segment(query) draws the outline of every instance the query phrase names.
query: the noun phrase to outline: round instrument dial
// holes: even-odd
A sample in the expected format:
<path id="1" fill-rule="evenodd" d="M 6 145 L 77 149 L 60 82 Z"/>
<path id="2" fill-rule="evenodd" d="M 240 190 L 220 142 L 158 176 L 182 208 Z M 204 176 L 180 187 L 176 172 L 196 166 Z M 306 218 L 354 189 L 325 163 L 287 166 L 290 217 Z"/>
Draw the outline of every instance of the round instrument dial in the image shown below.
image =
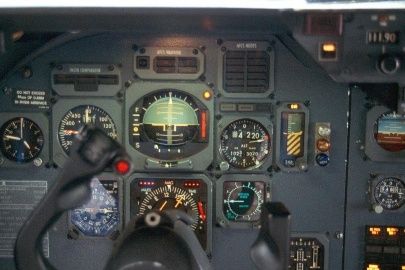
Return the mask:
<path id="1" fill-rule="evenodd" d="M 129 134 L 129 143 L 137 150 L 149 156 L 162 160 L 176 160 L 188 157 L 199 152 L 207 146 L 208 142 L 208 110 L 198 99 L 179 90 L 163 89 L 143 97 L 134 103 L 130 108 L 129 123 L 130 127 Z"/>
<path id="2" fill-rule="evenodd" d="M 198 207 L 197 203 L 189 192 L 181 188 L 174 186 L 169 185 L 165 185 L 150 192 L 148 194 L 141 203 L 139 210 L 139 215 L 144 215 L 152 211 L 156 211 L 161 212 L 170 209 L 175 209 L 183 211 L 193 218 L 194 222 L 191 226 L 192 230 L 196 230 L 198 226 L 203 224 L 204 222 L 200 216 Z"/>
<path id="3" fill-rule="evenodd" d="M 229 124 L 223 131 L 220 138 L 220 148 L 219 150 L 223 158 L 233 167 L 240 169 L 250 169 L 259 167 L 269 154 L 271 141 L 269 133 L 261 123 L 251 119 L 240 119 Z"/>
<path id="4" fill-rule="evenodd" d="M 28 162 L 38 157 L 43 147 L 44 143 L 44 137 L 42 132 L 40 128 L 37 124 L 30 120 L 21 116 L 20 118 L 15 118 L 10 120 L 3 125 L 0 130 L 1 141 L 0 144 L 0 148 L 3 154 L 7 159 L 18 162 L 23 163 Z"/>
<path id="5" fill-rule="evenodd" d="M 389 177 L 383 179 L 379 182 L 377 184 L 374 189 L 374 197 L 377 203 L 387 210 L 394 210 L 400 208 L 405 202 L 405 194 L 404 196 L 405 187 L 404 183 L 398 178 Z"/>
<path id="6" fill-rule="evenodd" d="M 167 95 L 162 96 L 150 105 L 145 112 L 143 116 L 143 126 L 147 137 L 158 144 L 167 146 L 184 144 L 193 139 L 198 129 L 199 124 L 197 115 L 195 111 L 194 104 L 186 101 L 172 92 L 168 92 Z"/>
<path id="7" fill-rule="evenodd" d="M 107 112 L 100 108 L 96 106 L 90 105 L 80 105 L 70 110 L 65 114 L 60 123 L 58 131 L 58 136 L 60 144 L 65 153 L 68 155 L 73 144 L 74 136 L 78 134 L 84 125 L 92 125 L 97 127 L 101 129 L 113 139 L 117 139 L 117 131 L 116 126 L 111 117 Z"/>
<path id="8" fill-rule="evenodd" d="M 237 222 L 244 221 L 255 221 L 259 220 L 261 211 L 261 206 L 264 201 L 264 182 L 241 182 L 228 181 L 224 182 L 223 199 L 224 197 L 223 206 L 223 211 L 225 216 L 228 220 Z"/>
<path id="9" fill-rule="evenodd" d="M 119 223 L 120 217 L 118 207 L 118 189 L 117 182 L 112 180 L 105 180 L 101 182 L 97 178 L 93 178 L 91 185 L 91 190 L 92 192 L 91 199 L 84 205 L 71 211 L 71 223 L 77 227 L 85 236 L 106 236 L 116 230 Z"/>

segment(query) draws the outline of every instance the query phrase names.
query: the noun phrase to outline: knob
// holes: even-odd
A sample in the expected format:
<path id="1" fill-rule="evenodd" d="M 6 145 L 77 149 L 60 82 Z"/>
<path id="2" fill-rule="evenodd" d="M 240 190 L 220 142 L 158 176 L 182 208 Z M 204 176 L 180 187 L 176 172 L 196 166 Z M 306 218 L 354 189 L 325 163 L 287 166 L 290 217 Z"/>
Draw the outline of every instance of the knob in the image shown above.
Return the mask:
<path id="1" fill-rule="evenodd" d="M 399 69 L 401 64 L 400 60 L 398 57 L 390 55 L 384 55 L 386 56 L 382 56 L 379 63 L 379 67 L 382 72 L 389 75 L 395 74 Z"/>

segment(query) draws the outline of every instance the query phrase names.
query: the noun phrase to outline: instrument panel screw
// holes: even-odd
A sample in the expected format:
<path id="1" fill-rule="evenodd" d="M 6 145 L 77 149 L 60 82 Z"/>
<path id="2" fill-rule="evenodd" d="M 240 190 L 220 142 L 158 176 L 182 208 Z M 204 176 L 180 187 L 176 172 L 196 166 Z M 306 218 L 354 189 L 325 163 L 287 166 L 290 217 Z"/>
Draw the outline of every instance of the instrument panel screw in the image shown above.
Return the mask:
<path id="1" fill-rule="evenodd" d="M 342 232 L 336 232 L 335 235 L 336 239 L 341 240 L 344 238 L 344 233 Z"/>
<path id="2" fill-rule="evenodd" d="M 192 53 L 195 55 L 199 54 L 198 53 L 198 50 L 197 49 L 193 49 Z"/>
<path id="3" fill-rule="evenodd" d="M 109 71 L 113 71 L 114 70 L 114 66 L 113 65 L 109 65 L 108 68 Z"/>
<path id="4" fill-rule="evenodd" d="M 12 89 L 7 87 L 6 86 L 3 90 L 4 94 L 6 95 L 10 95 L 12 93 Z"/>
<path id="5" fill-rule="evenodd" d="M 218 45 L 222 45 L 223 43 L 222 39 L 217 39 L 217 43 Z"/>
<path id="6" fill-rule="evenodd" d="M 225 171 L 229 170 L 230 166 L 229 163 L 228 163 L 224 161 L 222 161 L 219 166 L 221 171 Z"/>
<path id="7" fill-rule="evenodd" d="M 132 81 L 129 80 L 124 83 L 125 88 L 129 88 L 131 86 L 132 82 Z"/>
<path id="8" fill-rule="evenodd" d="M 33 73 L 31 68 L 27 67 L 24 67 L 22 71 L 22 74 L 23 78 L 27 79 L 31 77 L 32 77 Z"/>
<path id="9" fill-rule="evenodd" d="M 307 101 L 304 102 L 304 105 L 307 107 L 309 107 L 311 103 L 308 99 Z"/>
<path id="10" fill-rule="evenodd" d="M 41 158 L 38 158 L 34 159 L 33 163 L 36 167 L 40 167 L 43 163 L 43 160 Z"/>
<path id="11" fill-rule="evenodd" d="M 226 47 L 221 47 L 221 51 L 224 52 L 226 51 Z"/>
<path id="12" fill-rule="evenodd" d="M 140 51 L 141 54 L 143 54 L 147 51 L 143 48 L 141 48 Z"/>

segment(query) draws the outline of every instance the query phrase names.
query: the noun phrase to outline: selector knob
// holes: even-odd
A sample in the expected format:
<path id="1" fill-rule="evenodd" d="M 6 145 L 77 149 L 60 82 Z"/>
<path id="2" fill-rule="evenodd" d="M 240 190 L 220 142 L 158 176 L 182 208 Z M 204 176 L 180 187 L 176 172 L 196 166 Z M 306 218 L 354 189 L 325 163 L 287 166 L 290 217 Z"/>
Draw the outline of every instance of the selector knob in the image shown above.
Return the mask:
<path id="1" fill-rule="evenodd" d="M 379 69 L 384 73 L 390 75 L 395 74 L 399 69 L 401 65 L 400 59 L 398 57 L 390 55 L 386 55 L 382 56 L 379 62 Z"/>

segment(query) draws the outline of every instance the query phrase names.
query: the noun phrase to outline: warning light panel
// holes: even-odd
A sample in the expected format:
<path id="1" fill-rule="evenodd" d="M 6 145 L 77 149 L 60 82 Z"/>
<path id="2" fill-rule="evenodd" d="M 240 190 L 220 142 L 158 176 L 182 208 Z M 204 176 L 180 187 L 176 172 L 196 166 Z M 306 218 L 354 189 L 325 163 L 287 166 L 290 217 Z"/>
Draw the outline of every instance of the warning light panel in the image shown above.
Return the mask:
<path id="1" fill-rule="evenodd" d="M 364 254 L 364 270 L 370 270 L 401 269 L 405 270 L 403 251 L 405 248 L 405 234 L 404 227 L 392 226 L 366 226 L 366 232 L 364 241 L 365 245 Z"/>

